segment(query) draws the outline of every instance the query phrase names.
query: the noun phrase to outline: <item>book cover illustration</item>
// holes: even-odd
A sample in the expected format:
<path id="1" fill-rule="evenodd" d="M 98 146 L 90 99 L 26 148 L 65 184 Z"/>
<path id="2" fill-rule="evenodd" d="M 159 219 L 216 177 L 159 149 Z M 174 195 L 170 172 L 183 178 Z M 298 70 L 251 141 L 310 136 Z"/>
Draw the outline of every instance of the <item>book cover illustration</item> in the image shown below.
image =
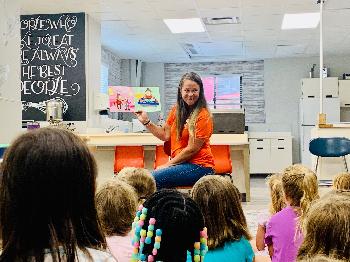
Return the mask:
<path id="1" fill-rule="evenodd" d="M 142 110 L 148 112 L 154 112 L 161 111 L 160 95 L 159 88 L 160 87 L 134 87 L 135 103 L 135 111 L 139 111 Z"/>
<path id="2" fill-rule="evenodd" d="M 132 87 L 122 86 L 109 86 L 108 88 L 109 100 L 109 104 L 110 112 L 133 112 L 135 111 L 134 98 L 134 92 Z"/>

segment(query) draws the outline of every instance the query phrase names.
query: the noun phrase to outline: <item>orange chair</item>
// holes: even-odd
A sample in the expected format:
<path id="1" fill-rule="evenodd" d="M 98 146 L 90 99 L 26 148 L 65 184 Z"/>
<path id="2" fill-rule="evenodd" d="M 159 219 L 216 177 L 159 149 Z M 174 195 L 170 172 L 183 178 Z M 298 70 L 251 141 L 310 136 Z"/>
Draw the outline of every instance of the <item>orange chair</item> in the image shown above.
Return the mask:
<path id="1" fill-rule="evenodd" d="M 155 151 L 154 169 L 158 168 L 157 167 L 166 163 L 169 161 L 169 155 L 166 154 L 163 145 L 157 145 Z"/>
<path id="2" fill-rule="evenodd" d="M 125 167 L 129 167 L 144 168 L 144 151 L 143 146 L 117 146 L 116 145 L 115 150 L 114 172 L 114 173 L 118 173 L 119 171 Z"/>
<path id="3" fill-rule="evenodd" d="M 228 145 L 211 145 L 211 150 L 214 157 L 215 170 L 216 174 L 230 174 L 231 176 L 232 170 L 232 163 L 230 153 L 230 146 Z"/>

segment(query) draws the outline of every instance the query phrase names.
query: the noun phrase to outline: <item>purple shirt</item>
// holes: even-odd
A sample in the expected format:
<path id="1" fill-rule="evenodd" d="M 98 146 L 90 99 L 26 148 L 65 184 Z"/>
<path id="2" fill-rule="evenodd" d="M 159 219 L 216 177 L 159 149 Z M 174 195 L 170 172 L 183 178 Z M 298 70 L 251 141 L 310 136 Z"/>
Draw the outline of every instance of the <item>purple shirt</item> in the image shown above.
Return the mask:
<path id="1" fill-rule="evenodd" d="M 297 216 L 295 212 L 292 207 L 288 206 L 282 210 L 271 217 L 267 224 L 265 238 L 265 243 L 268 245 L 273 245 L 273 251 L 272 262 L 291 262 L 296 260 L 298 250 L 303 240 L 303 236 L 300 232 L 296 232 Z"/>

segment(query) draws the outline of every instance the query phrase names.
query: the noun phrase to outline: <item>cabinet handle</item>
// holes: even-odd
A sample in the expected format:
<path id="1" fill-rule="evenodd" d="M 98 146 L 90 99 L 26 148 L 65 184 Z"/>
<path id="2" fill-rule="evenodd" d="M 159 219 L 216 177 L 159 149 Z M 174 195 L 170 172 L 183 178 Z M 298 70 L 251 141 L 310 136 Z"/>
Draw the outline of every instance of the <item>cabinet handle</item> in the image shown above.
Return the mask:
<path id="1" fill-rule="evenodd" d="M 284 139 L 278 139 L 278 141 L 284 141 Z"/>
<path id="2" fill-rule="evenodd" d="M 263 139 L 257 139 L 257 141 L 263 141 Z"/>
<path id="3" fill-rule="evenodd" d="M 349 106 L 350 104 L 345 104 L 345 106 Z"/>
<path id="4" fill-rule="evenodd" d="M 257 147 L 258 150 L 262 150 L 264 148 L 262 147 Z"/>
<path id="5" fill-rule="evenodd" d="M 315 96 L 308 96 L 308 98 L 315 98 Z"/>
<path id="6" fill-rule="evenodd" d="M 283 147 L 278 147 L 278 149 L 286 149 Z"/>

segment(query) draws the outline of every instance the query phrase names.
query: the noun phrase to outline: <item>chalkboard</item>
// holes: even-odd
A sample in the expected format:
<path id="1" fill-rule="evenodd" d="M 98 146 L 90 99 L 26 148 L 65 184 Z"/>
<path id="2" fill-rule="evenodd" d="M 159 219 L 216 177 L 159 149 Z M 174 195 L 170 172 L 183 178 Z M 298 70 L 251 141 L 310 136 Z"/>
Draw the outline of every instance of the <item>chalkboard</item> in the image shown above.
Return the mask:
<path id="1" fill-rule="evenodd" d="M 21 15 L 21 89 L 22 111 L 22 119 L 27 120 L 46 121 L 46 102 L 53 99 L 62 101 L 63 105 L 63 120 L 68 121 L 86 121 L 86 88 L 85 65 L 85 13 L 65 13 L 63 14 L 49 14 Z"/>

